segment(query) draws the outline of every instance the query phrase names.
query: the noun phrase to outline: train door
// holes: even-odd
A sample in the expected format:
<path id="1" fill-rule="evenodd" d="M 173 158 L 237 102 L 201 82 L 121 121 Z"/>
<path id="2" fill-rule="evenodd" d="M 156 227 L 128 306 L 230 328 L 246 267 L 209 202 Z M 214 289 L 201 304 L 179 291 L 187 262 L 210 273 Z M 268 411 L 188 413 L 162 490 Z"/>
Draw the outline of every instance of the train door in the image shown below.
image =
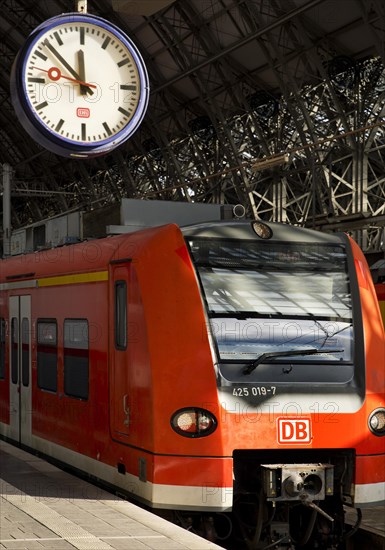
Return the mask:
<path id="1" fill-rule="evenodd" d="M 9 356 L 10 370 L 10 437 L 17 442 L 27 445 L 31 444 L 31 419 L 32 409 L 31 386 L 31 298 L 28 294 L 23 296 L 11 296 L 9 300 L 9 326 L 10 352 Z"/>
<path id="2" fill-rule="evenodd" d="M 111 415 L 110 419 L 111 425 L 111 429 L 114 439 L 124 442 L 128 442 L 130 431 L 130 392 L 129 369 L 129 352 L 128 297 L 129 288 L 130 266 L 129 261 L 111 264 L 111 278 L 112 284 L 110 290 L 112 294 L 110 302 L 110 321 L 109 325 L 112 330 L 110 341 L 110 376 L 111 390 L 110 397 L 111 401 L 110 405 Z"/>

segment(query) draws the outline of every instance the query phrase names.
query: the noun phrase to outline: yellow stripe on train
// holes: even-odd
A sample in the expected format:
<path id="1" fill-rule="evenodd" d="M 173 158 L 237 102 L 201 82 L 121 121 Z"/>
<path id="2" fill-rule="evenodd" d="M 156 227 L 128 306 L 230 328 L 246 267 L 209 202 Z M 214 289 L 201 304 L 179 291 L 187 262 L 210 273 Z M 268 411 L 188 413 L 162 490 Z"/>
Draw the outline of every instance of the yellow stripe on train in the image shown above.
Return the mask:
<path id="1" fill-rule="evenodd" d="M 77 274 L 65 275 L 52 277 L 42 278 L 38 279 L 38 287 L 44 287 L 61 285 L 65 285 L 86 283 L 106 281 L 108 280 L 108 271 L 100 271 L 98 272 L 92 272 Z"/>

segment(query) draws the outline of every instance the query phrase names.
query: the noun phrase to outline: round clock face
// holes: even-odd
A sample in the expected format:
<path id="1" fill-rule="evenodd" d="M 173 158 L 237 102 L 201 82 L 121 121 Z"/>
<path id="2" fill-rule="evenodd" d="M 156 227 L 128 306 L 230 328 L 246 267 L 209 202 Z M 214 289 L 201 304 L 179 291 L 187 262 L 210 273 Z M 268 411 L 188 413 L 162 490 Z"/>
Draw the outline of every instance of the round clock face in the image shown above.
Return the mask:
<path id="1" fill-rule="evenodd" d="M 81 14 L 68 14 L 51 19 L 36 29 L 18 55 L 11 78 L 11 90 L 14 106 L 20 120 L 29 133 L 41 144 L 48 149 L 65 156 L 88 157 L 107 153 L 130 137 L 142 121 L 148 104 L 149 88 L 146 68 L 140 55 L 133 43 L 117 27 L 98 17 Z"/>

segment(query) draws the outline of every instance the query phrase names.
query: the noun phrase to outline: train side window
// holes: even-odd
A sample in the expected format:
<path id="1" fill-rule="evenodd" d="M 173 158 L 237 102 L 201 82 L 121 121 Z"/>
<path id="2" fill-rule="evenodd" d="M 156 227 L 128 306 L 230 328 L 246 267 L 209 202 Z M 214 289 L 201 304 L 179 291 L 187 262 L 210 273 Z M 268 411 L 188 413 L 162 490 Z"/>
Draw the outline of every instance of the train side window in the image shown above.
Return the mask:
<path id="1" fill-rule="evenodd" d="M 0 380 L 3 380 L 5 377 L 5 353 L 6 347 L 5 326 L 5 320 L 4 318 L 0 318 Z"/>
<path id="2" fill-rule="evenodd" d="M 125 281 L 115 281 L 115 347 L 119 350 L 125 350 L 127 347 L 127 285 Z"/>
<path id="3" fill-rule="evenodd" d="M 37 325 L 37 381 L 39 389 L 55 392 L 57 391 L 57 325 L 56 320 L 38 320 Z"/>
<path id="4" fill-rule="evenodd" d="M 18 320 L 15 316 L 11 320 L 11 380 L 13 384 L 18 384 L 18 361 L 19 353 Z"/>
<path id="5" fill-rule="evenodd" d="M 21 327 L 22 337 L 22 343 L 21 364 L 22 385 L 26 387 L 29 386 L 29 361 L 30 353 L 29 330 L 29 322 L 28 318 L 23 318 Z"/>
<path id="6" fill-rule="evenodd" d="M 66 319 L 64 322 L 64 391 L 66 395 L 84 400 L 88 400 L 89 390 L 89 338 L 88 321 L 81 319 Z"/>

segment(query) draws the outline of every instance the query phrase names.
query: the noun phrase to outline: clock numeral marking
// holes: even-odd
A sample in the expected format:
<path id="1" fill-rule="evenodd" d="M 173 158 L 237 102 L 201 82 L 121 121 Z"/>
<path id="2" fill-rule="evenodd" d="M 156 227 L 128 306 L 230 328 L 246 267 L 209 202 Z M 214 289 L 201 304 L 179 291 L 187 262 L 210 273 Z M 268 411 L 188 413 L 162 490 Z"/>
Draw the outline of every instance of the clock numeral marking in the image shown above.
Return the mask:
<path id="1" fill-rule="evenodd" d="M 137 104 L 137 96 L 140 91 L 138 88 L 140 86 L 139 82 L 137 85 L 133 84 L 120 84 L 116 82 L 111 86 L 109 86 L 109 90 L 112 90 L 113 94 L 113 98 L 114 103 L 125 104 L 129 104 L 133 106 Z"/>
<path id="2" fill-rule="evenodd" d="M 119 107 L 118 110 L 120 112 L 125 116 L 127 117 L 131 117 L 130 116 L 132 112 L 133 111 L 128 111 L 125 109 L 121 107 Z"/>
<path id="3" fill-rule="evenodd" d="M 45 101 L 41 103 L 40 104 L 35 106 L 36 111 L 38 111 L 46 107 L 47 105 L 48 107 L 48 103 L 49 102 Z"/>
<path id="4" fill-rule="evenodd" d="M 121 61 L 117 63 L 118 67 L 120 67 L 120 68 L 125 65 L 130 64 L 131 64 L 131 60 L 128 58 L 126 58 Z"/>
<path id="5" fill-rule="evenodd" d="M 111 130 L 106 122 L 103 122 L 103 126 L 108 136 L 111 136 L 112 135 L 112 131 Z"/>
<path id="6" fill-rule="evenodd" d="M 63 42 L 61 38 L 58 33 L 59 32 L 54 32 L 54 36 L 59 46 L 63 45 Z"/>
<path id="7" fill-rule="evenodd" d="M 122 84 L 121 86 L 120 84 L 120 89 L 123 90 L 132 91 L 136 91 L 137 87 L 134 85 L 126 85 Z"/>
<path id="8" fill-rule="evenodd" d="M 81 125 L 81 137 L 82 141 L 86 141 L 86 125 L 87 124 L 83 123 Z"/>
<path id="9" fill-rule="evenodd" d="M 40 58 L 45 61 L 48 59 L 47 56 L 42 53 L 38 50 L 35 50 L 34 52 L 35 56 L 39 57 Z"/>
<path id="10" fill-rule="evenodd" d="M 111 37 L 107 36 L 103 42 L 101 46 L 103 48 L 101 49 L 106 49 L 111 40 Z"/>
<path id="11" fill-rule="evenodd" d="M 36 83 L 43 84 L 45 83 L 45 78 L 37 77 L 29 77 L 28 80 L 28 82 L 32 83 Z"/>
<path id="12" fill-rule="evenodd" d="M 56 126 L 54 130 L 57 132 L 59 132 L 63 125 L 65 121 L 62 119 L 60 119 Z"/>
<path id="13" fill-rule="evenodd" d="M 83 45 L 85 44 L 85 29 L 84 27 L 80 27 L 80 44 Z"/>

